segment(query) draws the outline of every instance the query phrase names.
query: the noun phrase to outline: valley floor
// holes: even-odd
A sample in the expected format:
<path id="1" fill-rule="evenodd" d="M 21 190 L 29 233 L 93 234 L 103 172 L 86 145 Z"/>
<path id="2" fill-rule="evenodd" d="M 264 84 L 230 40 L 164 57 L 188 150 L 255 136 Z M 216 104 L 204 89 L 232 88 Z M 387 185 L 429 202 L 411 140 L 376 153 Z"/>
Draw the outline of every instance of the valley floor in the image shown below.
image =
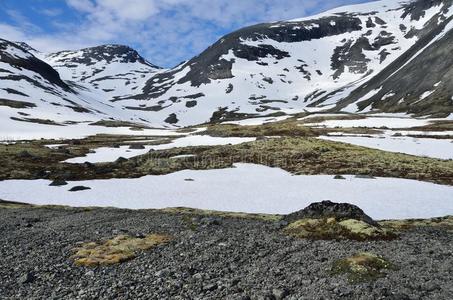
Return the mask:
<path id="1" fill-rule="evenodd" d="M 226 211 L 286 214 L 303 208 L 313 202 L 323 200 L 355 203 L 374 219 L 430 218 L 453 214 L 453 162 L 451 153 L 453 122 L 433 120 L 325 114 L 284 118 L 246 120 L 232 124 L 211 124 L 200 127 L 175 130 L 134 129 L 132 135 L 119 128 L 121 135 L 69 136 L 63 139 L 31 140 L 6 140 L 0 143 L 0 199 L 44 205 L 40 207 L 0 201 L 0 299 L 324 299 L 453 299 L 453 263 L 453 217 L 437 219 L 427 227 L 422 220 L 416 227 L 408 221 L 381 222 L 373 228 L 356 226 L 358 220 L 334 221 L 325 220 L 285 223 L 281 216 L 218 212 L 189 209 L 154 209 L 177 206 Z M 340 261 L 363 251 L 384 258 L 385 269 L 375 277 L 359 282 L 336 272 L 334 267 Z M 304 230 L 328 230 L 320 236 L 346 236 L 355 230 L 371 233 L 381 232 L 386 240 L 302 240 Z M 124 261 L 120 264 L 89 267 L 98 260 Z M 90 206 L 112 206 L 147 210 L 130 210 L 114 208 L 96 208 Z M 288 228 L 301 230 L 299 239 L 287 232 Z M 392 226 L 402 231 L 397 239 L 387 240 L 394 237 Z M 49 204 L 80 206 L 85 208 L 57 207 Z M 86 255 L 96 255 L 96 261 L 86 260 Z M 342 142 L 330 141 L 336 137 Z"/>
<path id="2" fill-rule="evenodd" d="M 32 207 L 17 205 L 4 205 L 0 210 L 0 298 L 5 299 L 285 299 L 453 299 L 453 254 L 453 237 L 451 229 L 432 227 L 416 227 L 403 232 L 398 240 L 386 241 L 327 241 L 298 239 L 283 234 L 278 217 L 266 216 L 248 216 L 234 217 L 227 214 L 211 215 L 173 211 L 143 210 L 138 211 L 94 208 Z M 83 242 L 107 239 L 122 234 L 141 236 L 150 233 L 161 233 L 173 237 L 169 243 L 138 254 L 135 259 L 117 265 L 92 268 L 76 266 L 71 258 L 73 248 Z M 395 266 L 383 276 L 374 280 L 355 283 L 350 282 L 345 275 L 333 274 L 331 270 L 335 261 L 362 251 L 373 253 L 386 258 Z"/>

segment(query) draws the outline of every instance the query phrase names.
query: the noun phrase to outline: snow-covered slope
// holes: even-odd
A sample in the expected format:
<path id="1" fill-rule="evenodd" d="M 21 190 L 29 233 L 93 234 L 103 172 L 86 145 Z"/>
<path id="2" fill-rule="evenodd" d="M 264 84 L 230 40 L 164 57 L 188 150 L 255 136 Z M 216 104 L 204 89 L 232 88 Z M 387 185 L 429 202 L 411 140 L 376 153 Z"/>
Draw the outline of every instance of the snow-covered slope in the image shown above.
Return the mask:
<path id="1" fill-rule="evenodd" d="M 0 39 L 0 111 L 2 124 L 6 122 L 6 119 L 18 119 L 25 120 L 35 118 L 50 119 L 57 122 L 62 122 L 70 119 L 74 116 L 84 114 L 95 114 L 100 106 L 99 103 L 89 103 L 78 96 L 74 90 L 61 79 L 58 73 L 53 68 L 37 58 L 23 48 L 14 43 Z"/>
<path id="2" fill-rule="evenodd" d="M 161 120 L 179 124 L 188 124 L 234 115 L 238 113 L 263 115 L 278 112 L 295 112 L 303 110 L 307 105 L 324 106 L 334 104 L 371 79 L 402 56 L 417 43 L 427 43 L 438 37 L 435 33 L 442 27 L 448 28 L 453 12 L 451 0 L 411 1 L 385 0 L 340 8 L 309 18 L 251 26 L 225 36 L 198 56 L 178 67 L 155 75 L 148 81 L 142 94 L 138 96 L 147 107 L 159 112 Z M 349 111 L 359 109 L 349 107 Z M 350 103 L 360 99 L 354 98 Z M 126 103 L 133 102 L 127 98 Z"/>
<path id="3" fill-rule="evenodd" d="M 453 55 L 453 0 L 383 0 L 338 8 L 312 17 L 250 26 L 226 35 L 199 55 L 172 69 L 161 69 L 148 62 L 134 50 L 126 46 L 107 45 L 74 51 L 66 51 L 45 55 L 25 44 L 2 41 L 0 74 L 4 80 L 0 81 L 0 97 L 9 100 L 31 102 L 34 107 L 18 108 L 4 102 L 0 107 L 2 120 L 21 113 L 30 114 L 29 118 L 51 119 L 57 122 L 108 119 L 143 122 L 157 126 L 183 126 L 250 116 L 261 116 L 296 113 L 311 108 L 360 112 L 406 112 L 420 114 L 435 114 L 442 118 L 453 113 Z M 9 57 L 20 55 L 13 63 Z"/>
<path id="4" fill-rule="evenodd" d="M 78 84 L 62 80 L 58 72 L 50 66 L 25 49 L 26 43 L 21 45 L 0 39 L 0 120 L 1 134 L 6 135 L 10 138 L 9 132 L 22 132 L 32 131 L 39 127 L 45 127 L 49 130 L 56 126 L 70 126 L 76 123 L 90 123 L 102 120 L 119 120 L 146 123 L 146 120 L 141 112 L 130 111 L 109 101 L 105 101 L 102 97 L 97 97 L 93 91 L 83 88 Z"/>
<path id="5" fill-rule="evenodd" d="M 131 96 L 138 93 L 150 75 L 160 70 L 158 67 L 148 62 L 130 47 L 119 45 L 104 45 L 96 47 L 87 48 L 76 51 L 64 51 L 45 55 L 43 59 L 58 71 L 62 79 L 76 83 L 84 87 L 102 100 L 113 101 L 117 98 Z"/>
<path id="6" fill-rule="evenodd" d="M 339 107 L 344 107 L 345 110 L 360 111 L 366 111 L 371 109 L 389 112 L 405 112 L 424 115 L 429 114 L 444 117 L 449 115 L 453 109 L 453 55 L 453 14 L 452 1 L 434 1 L 441 4 L 431 9 L 427 15 L 435 13 L 430 21 L 424 24 L 420 30 L 411 29 L 408 34 L 414 34 L 417 38 L 417 42 L 407 51 L 395 60 L 379 74 L 375 76 L 368 82 L 353 92 L 339 103 Z M 412 6 L 411 11 L 419 10 L 421 12 L 411 15 L 413 19 L 421 18 L 423 10 L 431 1 L 421 1 Z M 443 9 L 439 12 L 435 12 L 439 7 Z"/>

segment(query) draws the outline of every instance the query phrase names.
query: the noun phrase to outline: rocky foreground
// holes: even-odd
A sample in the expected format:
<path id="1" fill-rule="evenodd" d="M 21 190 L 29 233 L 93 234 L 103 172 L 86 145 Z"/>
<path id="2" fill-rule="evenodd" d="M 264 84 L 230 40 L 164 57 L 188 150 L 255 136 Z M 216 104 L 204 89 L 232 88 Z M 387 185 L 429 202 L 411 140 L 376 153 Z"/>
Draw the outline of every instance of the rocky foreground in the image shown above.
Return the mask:
<path id="1" fill-rule="evenodd" d="M 92 208 L 36 207 L 0 202 L 0 299 L 453 299 L 453 239 L 451 219 L 423 221 L 377 223 L 354 208 L 330 205 L 325 214 L 318 211 L 304 211 L 284 217 L 213 213 L 190 210 L 145 210 L 139 211 Z M 311 207 L 319 210 L 322 205 Z"/>

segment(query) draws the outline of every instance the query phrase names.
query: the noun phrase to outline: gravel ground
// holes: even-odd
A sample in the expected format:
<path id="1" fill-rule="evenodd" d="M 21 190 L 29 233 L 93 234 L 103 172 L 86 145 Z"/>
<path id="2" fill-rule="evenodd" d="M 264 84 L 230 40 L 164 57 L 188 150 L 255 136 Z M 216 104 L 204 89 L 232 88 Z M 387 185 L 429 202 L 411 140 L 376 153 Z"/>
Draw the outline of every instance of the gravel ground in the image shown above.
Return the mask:
<path id="1" fill-rule="evenodd" d="M 17 209 L 0 209 L 0 299 L 368 299 L 453 299 L 453 236 L 451 231 L 432 228 L 418 228 L 405 232 L 399 240 L 366 242 L 346 241 L 313 241 L 296 239 L 282 234 L 277 222 L 234 218 L 201 217 L 152 211 L 136 211 L 112 209 L 25 208 Z M 137 258 L 119 265 L 95 268 L 77 267 L 71 260 L 72 249 L 79 242 L 107 239 L 122 234 L 136 235 L 150 233 L 166 233 L 174 237 L 172 242 L 142 253 Z M 387 275 L 374 281 L 352 285 L 344 275 L 332 275 L 330 270 L 334 261 L 354 254 L 361 251 L 367 251 L 386 257 L 397 266 L 396 270 L 389 271 Z"/>

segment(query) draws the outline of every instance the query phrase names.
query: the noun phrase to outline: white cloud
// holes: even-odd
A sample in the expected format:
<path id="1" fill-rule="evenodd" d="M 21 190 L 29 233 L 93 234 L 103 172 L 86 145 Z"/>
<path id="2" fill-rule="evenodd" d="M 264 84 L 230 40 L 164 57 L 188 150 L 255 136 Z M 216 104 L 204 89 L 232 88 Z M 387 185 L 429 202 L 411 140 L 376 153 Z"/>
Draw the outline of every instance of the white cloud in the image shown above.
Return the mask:
<path id="1" fill-rule="evenodd" d="M 8 40 L 16 41 L 20 41 L 27 40 L 27 37 L 21 29 L 14 26 L 8 25 L 9 24 L 0 23 L 0 28 L 1 38 Z"/>
<path id="2" fill-rule="evenodd" d="M 55 17 L 61 14 L 63 12 L 59 9 L 55 9 L 50 8 L 46 9 L 40 9 L 39 12 L 40 13 L 50 17 Z"/>
<path id="3" fill-rule="evenodd" d="M 222 0 L 66 0 L 67 5 L 80 15 L 80 19 L 71 24 L 55 22 L 55 33 L 43 33 L 31 27 L 30 22 L 18 14 L 15 19 L 23 18 L 18 26 L 0 24 L 0 36 L 9 39 L 27 41 L 34 47 L 43 51 L 52 51 L 66 49 L 71 49 L 108 43 L 118 43 L 131 45 L 136 48 L 152 62 L 159 65 L 170 66 L 199 53 L 219 38 L 220 33 L 227 33 L 234 29 L 255 23 L 296 18 L 306 16 L 307 14 L 342 4 L 360 2 L 364 0 L 338 0 L 320 3 L 316 0 L 307 0 L 303 1 L 295 0 Z"/>
<path id="4" fill-rule="evenodd" d="M 80 11 L 85 12 L 90 12 L 94 11 L 95 6 L 91 0 L 66 0 L 67 4 L 72 7 Z"/>

